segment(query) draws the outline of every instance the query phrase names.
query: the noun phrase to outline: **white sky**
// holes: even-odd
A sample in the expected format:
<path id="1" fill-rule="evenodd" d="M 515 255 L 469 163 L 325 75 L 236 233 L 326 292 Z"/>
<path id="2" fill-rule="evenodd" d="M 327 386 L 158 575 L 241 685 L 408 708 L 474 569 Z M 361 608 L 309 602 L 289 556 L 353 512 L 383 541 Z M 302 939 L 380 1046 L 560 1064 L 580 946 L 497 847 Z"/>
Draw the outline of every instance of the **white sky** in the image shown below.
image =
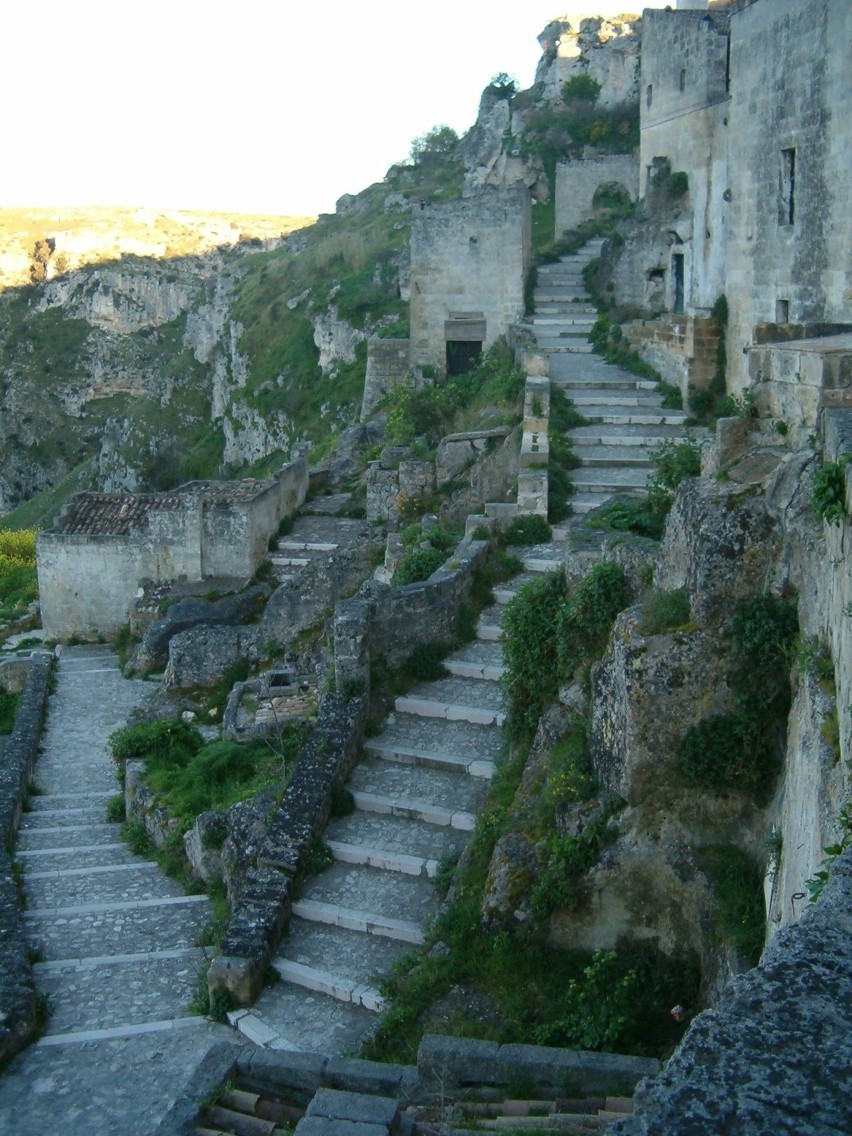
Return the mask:
<path id="1" fill-rule="evenodd" d="M 407 156 L 411 139 L 442 122 L 462 133 L 474 121 L 481 91 L 495 73 L 504 70 L 528 87 L 541 52 L 536 37 L 554 16 L 594 11 L 604 14 L 662 6 L 667 0 L 575 2 L 566 0 L 381 0 L 210 0 L 2 0 L 0 27 L 0 205 L 109 204 L 299 214 L 333 211 L 335 199 L 380 179 L 391 164 Z"/>

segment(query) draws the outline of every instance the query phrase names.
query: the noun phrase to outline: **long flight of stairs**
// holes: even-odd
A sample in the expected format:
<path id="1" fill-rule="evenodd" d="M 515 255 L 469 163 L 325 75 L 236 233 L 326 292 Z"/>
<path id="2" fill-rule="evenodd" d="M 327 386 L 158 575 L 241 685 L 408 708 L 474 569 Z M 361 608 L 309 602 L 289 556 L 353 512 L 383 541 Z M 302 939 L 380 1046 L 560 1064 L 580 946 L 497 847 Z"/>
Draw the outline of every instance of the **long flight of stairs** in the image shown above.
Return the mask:
<path id="1" fill-rule="evenodd" d="M 499 682 L 503 669 L 499 630 L 505 604 L 532 573 L 528 571 L 495 591 L 496 604 L 482 612 L 476 640 L 454 651 L 445 661 L 448 676 L 419 683 L 398 699 L 378 734 L 365 742 L 363 760 L 357 765 L 348 784 L 353 811 L 330 821 L 323 838 L 334 860 L 330 867 L 307 879 L 273 967 L 280 981 L 265 989 L 252 1009 L 232 1012 L 230 1021 L 254 1042 L 273 1049 L 352 1051 L 368 1035 L 383 1004 L 379 981 L 407 951 L 422 945 L 440 902 L 433 882 L 442 862 L 459 857 L 470 836 L 502 748 L 503 694 Z M 559 550 L 547 550 L 528 564 L 541 571 L 558 566 Z"/>
<path id="2" fill-rule="evenodd" d="M 684 411 L 664 409 L 654 382 L 636 376 L 592 353 L 589 335 L 597 314 L 583 282 L 583 269 L 599 254 L 603 239 L 588 242 L 581 251 L 539 268 L 532 321 L 538 348 L 548 356 L 551 382 L 572 399 L 578 412 L 588 418 L 588 424 L 570 431 L 568 436 L 583 465 L 571 474 L 576 489 L 571 501 L 575 513 L 584 513 L 602 504 L 614 494 L 644 490 L 651 471 L 651 453 L 665 441 L 684 439 Z"/>

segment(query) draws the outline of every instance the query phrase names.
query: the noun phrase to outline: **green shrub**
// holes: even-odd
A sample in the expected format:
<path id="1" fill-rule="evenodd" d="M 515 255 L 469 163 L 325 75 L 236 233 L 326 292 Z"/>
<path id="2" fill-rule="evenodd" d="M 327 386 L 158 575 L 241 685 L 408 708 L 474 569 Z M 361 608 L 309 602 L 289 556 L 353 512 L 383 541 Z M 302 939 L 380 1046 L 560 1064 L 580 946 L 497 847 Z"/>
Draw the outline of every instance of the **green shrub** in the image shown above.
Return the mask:
<path id="1" fill-rule="evenodd" d="M 616 616 L 629 603 L 629 589 L 622 569 L 616 564 L 604 562 L 595 566 L 577 585 L 559 609 L 556 616 L 558 675 L 562 681 L 570 680 L 579 664 L 596 656 L 603 648 Z"/>
<path id="2" fill-rule="evenodd" d="M 824 462 L 814 473 L 810 501 L 818 518 L 832 524 L 839 525 L 846 516 L 846 467 L 852 460 L 852 454 L 845 454 L 837 462 Z"/>
<path id="3" fill-rule="evenodd" d="M 766 929 L 765 908 L 763 892 L 763 871 L 760 864 L 743 851 L 733 846 L 706 846 L 700 850 L 699 861 L 712 886 L 722 936 L 725 942 L 731 946 L 753 967 L 759 961 L 765 939 Z"/>
<path id="4" fill-rule="evenodd" d="M 564 433 L 575 428 L 588 424 L 588 419 L 577 411 L 572 400 L 568 397 L 562 389 L 552 385 L 550 395 L 549 425 L 551 430 L 555 430 L 559 433 Z"/>
<path id="5" fill-rule="evenodd" d="M 666 518 L 652 511 L 646 498 L 635 498 L 627 500 L 615 500 L 595 511 L 583 522 L 588 528 L 602 529 L 620 532 L 632 532 L 637 535 L 659 541 L 663 534 Z"/>
<path id="6" fill-rule="evenodd" d="M 448 645 L 441 642 L 428 642 L 418 646 L 406 659 L 400 669 L 406 680 L 412 683 L 420 681 L 434 681 L 448 676 L 449 672 L 442 661 L 449 651 Z"/>
<path id="7" fill-rule="evenodd" d="M 502 623 L 503 658 L 506 669 L 504 680 L 508 706 L 507 724 L 510 733 L 516 736 L 532 735 L 541 713 L 555 697 L 557 686 L 557 635 L 554 615 L 565 597 L 565 583 L 561 573 L 552 573 L 524 585 L 506 606 Z"/>
<path id="8" fill-rule="evenodd" d="M 742 712 L 754 718 L 758 715 L 768 715 L 778 720 L 786 719 L 790 704 L 789 672 L 798 628 L 797 610 L 794 603 L 768 594 L 742 600 L 735 606 L 730 631 L 732 663 L 727 679 Z"/>
<path id="9" fill-rule="evenodd" d="M 515 517 L 500 537 L 500 543 L 504 546 L 522 546 L 546 543 L 550 542 L 552 535 L 550 527 L 543 517 L 536 515 Z"/>
<path id="10" fill-rule="evenodd" d="M 671 508 L 674 498 L 674 492 L 684 479 L 701 475 L 701 452 L 697 444 L 690 440 L 680 442 L 667 441 L 651 455 L 655 468 L 655 474 L 649 486 L 648 495 L 649 510 L 661 518 L 665 518 Z"/>
<path id="11" fill-rule="evenodd" d="M 582 73 L 572 77 L 562 85 L 562 100 L 567 103 L 573 100 L 589 101 L 593 103 L 598 100 L 601 89 L 600 83 L 587 73 Z"/>
<path id="12" fill-rule="evenodd" d="M 655 635 L 686 625 L 690 619 L 690 608 L 689 599 L 685 589 L 677 589 L 669 592 L 661 591 L 652 592 L 643 602 L 643 615 L 641 630 L 644 635 Z"/>
<path id="13" fill-rule="evenodd" d="M 687 783 L 713 791 L 737 790 L 752 793 L 759 791 L 772 771 L 772 740 L 756 731 L 742 714 L 710 715 L 687 730 L 678 745 L 675 756 L 675 767 Z"/>
<path id="14" fill-rule="evenodd" d="M 656 391 L 662 395 L 662 405 L 664 409 L 671 409 L 680 410 L 683 406 L 683 398 L 679 388 L 664 381 L 659 381 L 656 386 Z"/>
<path id="15" fill-rule="evenodd" d="M 438 549 L 432 548 L 425 549 L 417 548 L 407 553 L 400 562 L 392 578 L 392 585 L 401 586 L 425 580 L 435 571 L 443 565 L 447 558 L 445 553 Z"/>

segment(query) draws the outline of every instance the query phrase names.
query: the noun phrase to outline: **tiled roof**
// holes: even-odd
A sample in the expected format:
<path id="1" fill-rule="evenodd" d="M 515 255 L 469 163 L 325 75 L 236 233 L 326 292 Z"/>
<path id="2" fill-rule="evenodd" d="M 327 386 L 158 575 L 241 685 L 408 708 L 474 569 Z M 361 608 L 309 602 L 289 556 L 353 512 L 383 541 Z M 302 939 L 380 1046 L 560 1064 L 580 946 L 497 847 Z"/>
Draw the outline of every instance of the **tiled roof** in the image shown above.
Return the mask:
<path id="1" fill-rule="evenodd" d="M 184 502 L 178 494 L 127 494 L 86 492 L 74 497 L 56 524 L 54 531 L 66 534 L 122 535 L 146 525 L 151 509 L 178 509 Z"/>

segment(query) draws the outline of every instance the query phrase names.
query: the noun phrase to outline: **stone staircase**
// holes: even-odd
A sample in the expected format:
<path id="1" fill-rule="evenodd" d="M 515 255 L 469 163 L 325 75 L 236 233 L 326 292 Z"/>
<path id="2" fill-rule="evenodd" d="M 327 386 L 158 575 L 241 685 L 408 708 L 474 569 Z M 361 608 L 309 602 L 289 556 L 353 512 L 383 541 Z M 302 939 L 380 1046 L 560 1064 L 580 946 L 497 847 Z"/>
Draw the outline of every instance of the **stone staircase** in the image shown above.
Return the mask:
<path id="1" fill-rule="evenodd" d="M 589 424 L 570 431 L 569 438 L 583 465 L 571 474 L 576 489 L 571 501 L 575 513 L 584 513 L 603 504 L 612 494 L 644 490 L 651 472 L 651 453 L 665 441 L 684 439 L 685 412 L 664 409 L 654 382 L 640 378 L 594 354 L 588 336 L 597 315 L 583 283 L 583 270 L 599 253 L 604 240 L 598 238 L 586 244 L 579 252 L 538 269 L 538 286 L 535 293 L 535 315 L 531 318 L 538 347 L 548 356 L 551 382 L 565 392 Z"/>
<path id="2" fill-rule="evenodd" d="M 22 817 L 14 855 L 26 902 L 25 920 L 36 985 L 49 1010 L 44 1036 L 11 1063 L 0 1083 L 0 1131 L 26 1136 L 50 1131 L 59 1116 L 68 1132 L 151 1131 L 140 1118 L 153 1093 L 165 1103 L 214 1036 L 227 1032 L 188 1011 L 205 951 L 197 941 L 212 912 L 207 896 L 187 895 L 152 862 L 133 854 L 121 838 L 120 824 L 107 821 L 106 802 L 120 791 L 107 739 L 151 693 L 148 683 L 123 679 L 116 656 L 106 646 L 66 647 L 60 658 L 35 775 L 38 790 Z M 154 1054 L 172 1051 L 170 1070 L 151 1064 Z M 116 1046 L 121 1046 L 121 1073 L 115 1071 Z"/>
<path id="3" fill-rule="evenodd" d="M 300 515 L 296 520 L 290 533 L 275 540 L 268 557 L 277 580 L 282 583 L 297 576 L 301 570 L 316 560 L 322 560 L 341 549 L 361 540 L 363 536 L 363 522 L 334 516 L 316 515 Z"/>
<path id="4" fill-rule="evenodd" d="M 354 809 L 330 821 L 323 838 L 334 862 L 326 870 L 307 878 L 273 968 L 280 981 L 265 989 L 251 1010 L 237 1010 L 228 1016 L 234 1025 L 255 1043 L 277 1049 L 353 1051 L 369 1032 L 383 1004 L 378 982 L 408 950 L 421 945 L 440 904 L 433 883 L 441 861 L 458 858 L 468 839 L 502 748 L 503 696 L 499 681 L 503 668 L 498 632 L 505 603 L 534 572 L 529 570 L 495 592 L 496 604 L 482 612 L 476 640 L 456 650 L 445 661 L 448 677 L 417 684 L 397 701 L 378 734 L 364 742 L 364 755 L 347 785 Z M 561 550 L 555 545 L 532 551 L 527 562 L 539 571 L 558 566 Z"/>

